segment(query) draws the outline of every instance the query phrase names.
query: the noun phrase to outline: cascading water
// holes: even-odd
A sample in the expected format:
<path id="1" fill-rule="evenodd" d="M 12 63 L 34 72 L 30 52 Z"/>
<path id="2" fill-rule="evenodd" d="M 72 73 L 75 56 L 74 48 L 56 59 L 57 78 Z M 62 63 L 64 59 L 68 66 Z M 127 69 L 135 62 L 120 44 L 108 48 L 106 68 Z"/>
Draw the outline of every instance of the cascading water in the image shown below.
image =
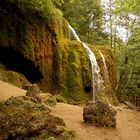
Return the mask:
<path id="1" fill-rule="evenodd" d="M 92 71 L 92 78 L 93 94 L 93 102 L 97 101 L 96 100 L 96 94 L 104 92 L 104 88 L 103 83 L 104 82 L 100 74 L 100 68 L 96 60 L 96 59 L 95 55 L 87 45 L 83 42 L 82 42 L 76 33 L 76 31 L 70 26 L 72 25 L 69 25 L 69 29 L 70 29 L 75 39 L 83 45 L 83 46 L 87 51 L 88 55 L 90 59 Z"/>
<path id="2" fill-rule="evenodd" d="M 107 73 L 108 73 L 106 62 L 103 54 L 102 53 L 101 51 L 100 53 L 104 66 L 106 74 Z"/>
<path id="3" fill-rule="evenodd" d="M 109 84 L 110 83 L 109 78 L 108 70 L 104 56 L 101 51 L 100 53 L 104 66 L 105 79 L 104 79 L 106 84 Z"/>

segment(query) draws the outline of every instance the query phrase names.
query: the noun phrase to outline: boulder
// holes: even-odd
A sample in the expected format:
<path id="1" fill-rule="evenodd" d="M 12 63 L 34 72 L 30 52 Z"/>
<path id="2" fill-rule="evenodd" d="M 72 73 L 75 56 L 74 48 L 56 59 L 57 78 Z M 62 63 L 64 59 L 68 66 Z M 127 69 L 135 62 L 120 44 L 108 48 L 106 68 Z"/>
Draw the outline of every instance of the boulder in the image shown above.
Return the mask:
<path id="1" fill-rule="evenodd" d="M 116 126 L 116 120 L 115 116 L 116 114 L 116 110 L 107 104 L 104 103 L 100 101 L 96 101 L 98 102 L 90 102 L 84 107 L 83 112 L 83 118 L 85 123 L 91 123 L 99 127 L 111 127 L 115 128 Z"/>
<path id="2" fill-rule="evenodd" d="M 38 94 L 40 93 L 40 89 L 37 84 L 29 84 L 26 88 L 27 91 L 26 96 L 34 97 Z"/>

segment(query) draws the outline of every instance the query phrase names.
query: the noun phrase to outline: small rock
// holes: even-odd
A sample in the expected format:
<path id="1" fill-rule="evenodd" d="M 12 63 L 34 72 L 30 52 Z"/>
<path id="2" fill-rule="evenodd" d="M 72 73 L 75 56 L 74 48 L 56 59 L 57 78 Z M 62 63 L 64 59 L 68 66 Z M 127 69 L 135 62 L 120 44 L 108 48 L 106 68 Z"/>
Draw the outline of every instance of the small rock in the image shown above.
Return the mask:
<path id="1" fill-rule="evenodd" d="M 29 86 L 25 88 L 27 88 L 26 96 L 35 97 L 39 92 L 40 94 L 40 89 L 37 84 L 33 84 L 31 85 L 27 85 Z"/>

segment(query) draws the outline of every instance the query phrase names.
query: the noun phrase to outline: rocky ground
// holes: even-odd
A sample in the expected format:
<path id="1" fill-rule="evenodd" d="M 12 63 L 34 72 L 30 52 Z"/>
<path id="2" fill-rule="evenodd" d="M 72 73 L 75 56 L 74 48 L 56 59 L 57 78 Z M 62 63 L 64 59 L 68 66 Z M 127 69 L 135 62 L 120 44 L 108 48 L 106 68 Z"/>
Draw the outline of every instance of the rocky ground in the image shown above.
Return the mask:
<path id="1" fill-rule="evenodd" d="M 117 110 L 117 124 L 116 129 L 114 128 L 99 128 L 94 126 L 90 124 L 85 124 L 83 121 L 83 107 L 66 104 L 62 103 L 58 103 L 57 106 L 52 108 L 52 114 L 59 117 L 63 118 L 63 119 L 66 124 L 66 125 L 68 128 L 76 130 L 77 134 L 77 139 L 80 140 L 126 140 L 139 140 L 140 138 L 140 112 L 128 109 L 125 105 L 121 105 L 119 110 Z M 3 101 L 7 99 L 11 96 L 18 96 L 25 95 L 26 91 L 24 90 L 22 90 L 16 87 L 1 81 L 0 82 L 0 101 Z"/>

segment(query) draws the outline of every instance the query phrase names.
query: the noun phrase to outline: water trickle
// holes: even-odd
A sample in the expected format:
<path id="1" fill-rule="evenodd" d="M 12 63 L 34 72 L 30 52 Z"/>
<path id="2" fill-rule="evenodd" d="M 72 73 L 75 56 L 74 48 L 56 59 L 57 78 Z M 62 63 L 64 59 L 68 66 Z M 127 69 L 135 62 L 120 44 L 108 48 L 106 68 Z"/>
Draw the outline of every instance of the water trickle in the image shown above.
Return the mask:
<path id="1" fill-rule="evenodd" d="M 108 71 L 105 59 L 103 54 L 102 53 L 101 51 L 100 53 L 101 57 L 104 65 L 105 73 L 108 74 Z"/>
<path id="2" fill-rule="evenodd" d="M 108 70 L 105 59 L 104 55 L 103 55 L 101 51 L 100 53 L 104 66 L 105 79 L 104 79 L 106 84 L 109 84 L 110 83 L 109 78 Z"/>
<path id="3" fill-rule="evenodd" d="M 93 102 L 97 101 L 96 100 L 96 94 L 99 94 L 103 92 L 104 90 L 103 82 L 104 82 L 101 76 L 100 72 L 100 68 L 96 60 L 95 54 L 93 53 L 86 43 L 82 42 L 76 33 L 76 31 L 70 26 L 72 25 L 69 25 L 69 29 L 70 29 L 75 39 L 82 44 L 85 49 L 86 49 L 91 63 L 92 73 L 92 78 L 93 94 Z"/>

